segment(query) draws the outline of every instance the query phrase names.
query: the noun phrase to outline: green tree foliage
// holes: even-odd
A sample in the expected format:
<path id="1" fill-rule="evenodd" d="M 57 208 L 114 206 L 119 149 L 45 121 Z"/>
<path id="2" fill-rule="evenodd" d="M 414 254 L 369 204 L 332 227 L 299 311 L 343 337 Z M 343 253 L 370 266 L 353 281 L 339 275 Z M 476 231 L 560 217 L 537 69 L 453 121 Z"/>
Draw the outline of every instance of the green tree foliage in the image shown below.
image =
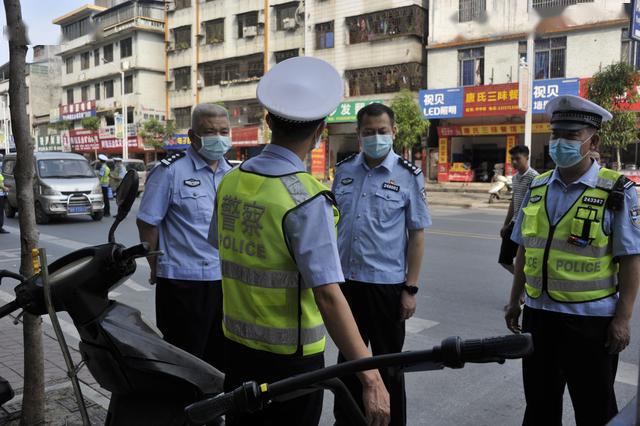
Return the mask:
<path id="1" fill-rule="evenodd" d="M 420 138 L 425 134 L 429 127 L 430 123 L 424 119 L 418 105 L 411 91 L 404 89 L 392 101 L 391 107 L 394 112 L 397 129 L 397 134 L 394 146 L 395 150 L 400 153 L 418 143 L 420 143 Z"/>
<path id="2" fill-rule="evenodd" d="M 609 66 L 596 73 L 589 84 L 587 98 L 613 113 L 613 117 L 611 121 L 604 123 L 599 133 L 603 146 L 615 148 L 618 168 L 621 166 L 620 151 L 638 139 L 638 132 L 636 126 L 636 113 L 627 110 L 629 103 L 637 102 L 639 97 L 637 87 L 640 80 L 640 76 L 631 65 L 621 62 Z"/>
<path id="3" fill-rule="evenodd" d="M 100 124 L 101 122 L 99 118 L 97 117 L 86 117 L 81 120 L 81 124 L 83 128 L 84 129 L 96 131 L 100 128 Z"/>
<path id="4" fill-rule="evenodd" d="M 163 147 L 166 140 L 174 136 L 176 129 L 174 122 L 170 120 L 164 123 L 154 118 L 151 118 L 143 123 L 141 128 L 138 133 L 142 139 L 145 145 L 159 148 Z"/>

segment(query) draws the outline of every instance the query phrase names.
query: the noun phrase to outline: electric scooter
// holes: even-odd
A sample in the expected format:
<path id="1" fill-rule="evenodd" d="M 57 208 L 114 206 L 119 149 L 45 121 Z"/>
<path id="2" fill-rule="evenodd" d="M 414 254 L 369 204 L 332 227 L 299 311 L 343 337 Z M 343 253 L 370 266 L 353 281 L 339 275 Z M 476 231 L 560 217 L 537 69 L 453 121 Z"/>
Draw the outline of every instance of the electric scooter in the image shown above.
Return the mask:
<path id="1" fill-rule="evenodd" d="M 67 311 L 80 335 L 79 349 L 84 363 L 101 387 L 112 392 L 106 425 L 223 425 L 223 415 L 261 410 L 272 401 L 289 399 L 319 389 L 327 389 L 335 393 L 337 399 L 352 413 L 353 425 L 366 425 L 364 416 L 344 385 L 337 377 L 355 372 L 398 365 L 406 372 L 463 367 L 465 362 L 498 362 L 527 355 L 532 351 L 531 337 L 525 334 L 478 340 L 462 341 L 458 338 L 450 338 L 431 350 L 396 353 L 347 362 L 269 384 L 247 383 L 231 392 L 223 393 L 223 374 L 212 366 L 163 340 L 142 318 L 138 310 L 108 298 L 108 292 L 114 290 L 136 271 L 136 259 L 152 255 L 146 242 L 127 248 L 115 241 L 115 232 L 119 224 L 127 215 L 136 197 L 138 185 L 136 171 L 128 171 L 117 192 L 118 214 L 109 232 L 108 243 L 77 250 L 51 263 L 42 273 L 26 278 L 9 271 L 0 271 L 0 285 L 3 277 L 16 279 L 21 283 L 15 287 L 16 299 L 0 308 L 0 319 L 21 308 L 34 315 L 56 316 L 56 312 Z"/>

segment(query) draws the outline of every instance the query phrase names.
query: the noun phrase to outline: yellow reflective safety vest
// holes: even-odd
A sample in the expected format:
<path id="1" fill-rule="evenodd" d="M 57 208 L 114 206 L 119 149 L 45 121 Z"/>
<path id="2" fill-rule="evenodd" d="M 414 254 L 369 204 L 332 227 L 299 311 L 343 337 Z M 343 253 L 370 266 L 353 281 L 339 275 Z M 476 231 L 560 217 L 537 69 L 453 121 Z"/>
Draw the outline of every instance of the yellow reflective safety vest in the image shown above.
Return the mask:
<path id="1" fill-rule="evenodd" d="M 101 177 L 99 175 L 99 179 L 101 186 L 107 186 L 109 185 L 110 175 L 110 169 L 106 164 L 101 167 L 105 167 L 104 168 L 104 172 Z M 102 168 L 101 169 L 102 172 Z"/>
<path id="2" fill-rule="evenodd" d="M 251 348 L 284 355 L 309 355 L 323 352 L 325 345 L 325 331 L 323 321 L 311 289 L 304 286 L 293 256 L 288 246 L 283 226 L 286 216 L 301 205 L 318 196 L 326 195 L 333 201 L 327 188 L 309 174 L 303 172 L 276 177 L 264 176 L 236 168 L 225 176 L 218 187 L 217 202 L 218 245 L 222 274 L 223 298 L 223 329 L 225 336 L 231 340 Z M 336 225 L 339 215 L 334 202 L 334 216 Z"/>
<path id="3" fill-rule="evenodd" d="M 589 302 L 608 297 L 617 292 L 617 278 L 618 266 L 612 255 L 611 238 L 604 231 L 604 215 L 610 192 L 621 174 L 603 167 L 599 172 L 596 188 L 587 188 L 555 226 L 550 224 L 546 203 L 548 184 L 553 170 L 538 176 L 532 181 L 529 200 L 523 211 L 521 230 L 525 251 L 525 264 L 524 271 L 526 278 L 525 291 L 530 298 L 539 298 L 545 290 L 551 299 L 558 302 L 569 303 Z"/>

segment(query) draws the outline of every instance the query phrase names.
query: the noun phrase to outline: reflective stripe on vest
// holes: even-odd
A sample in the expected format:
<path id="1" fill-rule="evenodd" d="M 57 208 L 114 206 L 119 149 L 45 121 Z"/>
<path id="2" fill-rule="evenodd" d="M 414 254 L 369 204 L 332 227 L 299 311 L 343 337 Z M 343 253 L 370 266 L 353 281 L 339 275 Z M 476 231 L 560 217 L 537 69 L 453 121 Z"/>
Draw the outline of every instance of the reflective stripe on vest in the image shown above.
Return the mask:
<path id="1" fill-rule="evenodd" d="M 576 303 L 593 301 L 610 296 L 617 292 L 617 275 L 618 267 L 612 256 L 612 241 L 604 232 L 603 226 L 606 204 L 609 194 L 606 189 L 612 187 L 619 176 L 617 172 L 602 168 L 599 172 L 596 188 L 586 188 L 575 203 L 554 226 L 549 223 L 546 201 L 549 180 L 552 172 L 548 172 L 534 179 L 532 185 L 528 204 L 523 209 L 523 217 L 521 229 L 525 251 L 525 264 L 524 271 L 526 279 L 525 290 L 530 298 L 539 298 L 544 291 L 555 301 L 565 303 Z"/>
<path id="2" fill-rule="evenodd" d="M 328 190 L 307 172 L 277 177 L 269 177 L 247 172 L 237 168 L 228 173 L 222 180 L 218 188 L 217 203 L 219 250 L 222 268 L 223 304 L 223 330 L 226 337 L 233 341 L 254 349 L 285 355 L 308 355 L 323 352 L 325 344 L 324 325 L 311 288 L 305 288 L 294 260 L 287 244 L 283 229 L 283 224 L 287 214 L 303 203 Z M 333 211 L 337 219 L 337 208 Z"/>

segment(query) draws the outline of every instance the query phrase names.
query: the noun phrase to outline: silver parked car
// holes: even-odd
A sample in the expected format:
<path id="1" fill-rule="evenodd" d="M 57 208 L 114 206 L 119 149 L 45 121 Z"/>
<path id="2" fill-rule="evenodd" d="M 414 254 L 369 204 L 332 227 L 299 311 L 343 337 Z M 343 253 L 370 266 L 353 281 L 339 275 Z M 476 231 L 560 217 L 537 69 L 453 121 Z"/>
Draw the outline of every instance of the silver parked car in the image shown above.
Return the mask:
<path id="1" fill-rule="evenodd" d="M 71 153 L 43 152 L 35 152 L 34 157 L 35 178 L 34 192 L 36 220 L 38 224 L 47 224 L 52 216 L 90 215 L 94 220 L 102 220 L 104 204 L 99 181 L 86 159 L 82 155 Z M 10 189 L 5 204 L 5 213 L 7 217 L 14 217 L 17 211 L 16 185 L 14 173 L 16 158 L 16 154 L 9 154 L 4 159 L 2 170 L 5 181 L 5 185 Z"/>

